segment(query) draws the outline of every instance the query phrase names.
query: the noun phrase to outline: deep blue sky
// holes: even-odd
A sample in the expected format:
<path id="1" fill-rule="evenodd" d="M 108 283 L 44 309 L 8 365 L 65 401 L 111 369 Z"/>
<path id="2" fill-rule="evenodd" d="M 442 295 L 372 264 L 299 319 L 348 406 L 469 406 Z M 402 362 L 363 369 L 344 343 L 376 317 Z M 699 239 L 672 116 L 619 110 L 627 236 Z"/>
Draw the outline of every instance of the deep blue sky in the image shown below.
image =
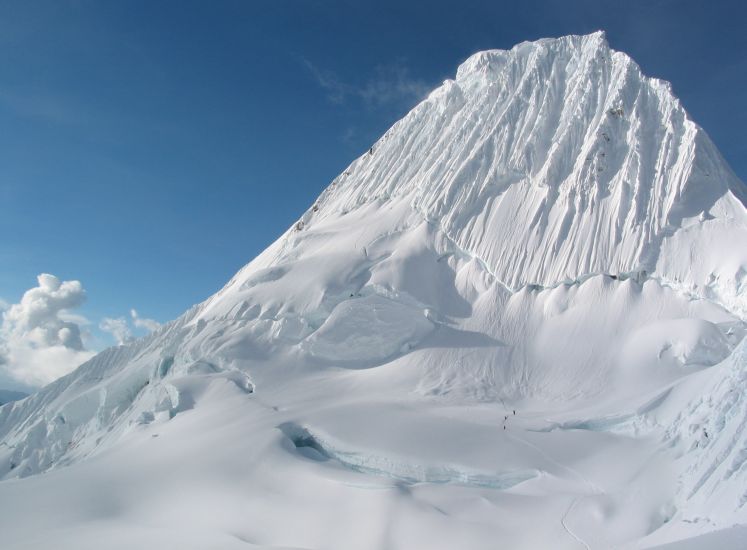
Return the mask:
<path id="1" fill-rule="evenodd" d="M 455 2 L 183 1 L 20 1 L 0 4 L 0 298 L 14 303 L 42 271 L 82 282 L 89 294 L 83 313 L 96 324 L 102 316 L 119 316 L 136 307 L 142 314 L 165 322 L 210 295 L 289 226 L 336 174 L 410 108 L 424 90 L 454 75 L 458 63 L 479 49 L 508 48 L 523 40 L 605 29 L 611 46 L 631 54 L 647 74 L 669 80 L 691 114 L 710 134 L 741 178 L 747 180 L 747 31 L 747 8 L 740 1 L 571 1 Z"/>

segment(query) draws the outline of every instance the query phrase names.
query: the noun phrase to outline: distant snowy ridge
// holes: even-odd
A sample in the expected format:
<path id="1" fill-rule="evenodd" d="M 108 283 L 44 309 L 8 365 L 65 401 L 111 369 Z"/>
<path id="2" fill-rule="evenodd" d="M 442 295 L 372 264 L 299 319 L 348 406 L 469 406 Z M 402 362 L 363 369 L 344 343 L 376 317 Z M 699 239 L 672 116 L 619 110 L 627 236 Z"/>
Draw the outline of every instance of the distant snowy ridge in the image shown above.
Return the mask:
<path id="1" fill-rule="evenodd" d="M 0 405 L 14 401 L 22 399 L 28 395 L 23 392 L 7 390 L 0 390 Z"/>

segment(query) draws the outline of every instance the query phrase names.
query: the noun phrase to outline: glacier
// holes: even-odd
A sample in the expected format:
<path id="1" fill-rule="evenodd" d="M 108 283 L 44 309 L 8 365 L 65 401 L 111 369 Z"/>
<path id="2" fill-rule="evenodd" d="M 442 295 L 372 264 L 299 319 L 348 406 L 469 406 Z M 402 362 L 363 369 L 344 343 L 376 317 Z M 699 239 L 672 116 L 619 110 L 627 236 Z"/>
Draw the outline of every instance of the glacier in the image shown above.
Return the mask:
<path id="1" fill-rule="evenodd" d="M 747 190 L 664 81 L 647 77 L 629 56 L 611 49 L 600 33 L 522 43 L 511 49 L 478 52 L 334 179 L 296 223 L 213 296 L 145 338 L 106 350 L 30 397 L 0 406 L 0 530 L 5 548 L 121 548 L 221 548 L 394 549 L 595 548 L 744 547 L 747 535 Z"/>

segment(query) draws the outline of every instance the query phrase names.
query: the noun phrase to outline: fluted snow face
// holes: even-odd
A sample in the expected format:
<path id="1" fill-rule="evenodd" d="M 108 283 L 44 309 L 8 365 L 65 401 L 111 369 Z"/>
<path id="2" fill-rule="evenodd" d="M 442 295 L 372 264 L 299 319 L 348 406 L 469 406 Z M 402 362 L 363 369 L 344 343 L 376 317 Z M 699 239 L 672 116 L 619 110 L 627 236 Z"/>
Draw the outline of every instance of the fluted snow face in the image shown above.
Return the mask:
<path id="1" fill-rule="evenodd" d="M 482 259 L 498 279 L 514 289 L 530 283 L 551 284 L 593 273 L 616 273 L 643 270 L 654 272 L 664 238 L 672 234 L 690 218 L 738 216 L 745 225 L 744 210 L 728 189 L 741 186 L 700 127 L 691 121 L 666 82 L 645 77 L 627 55 L 610 49 L 602 33 L 519 44 L 510 51 L 494 50 L 475 54 L 460 66 L 455 80 L 449 80 L 388 131 L 369 152 L 355 161 L 320 198 L 320 217 L 352 209 L 376 199 L 403 200 L 439 226 L 464 249 Z"/>

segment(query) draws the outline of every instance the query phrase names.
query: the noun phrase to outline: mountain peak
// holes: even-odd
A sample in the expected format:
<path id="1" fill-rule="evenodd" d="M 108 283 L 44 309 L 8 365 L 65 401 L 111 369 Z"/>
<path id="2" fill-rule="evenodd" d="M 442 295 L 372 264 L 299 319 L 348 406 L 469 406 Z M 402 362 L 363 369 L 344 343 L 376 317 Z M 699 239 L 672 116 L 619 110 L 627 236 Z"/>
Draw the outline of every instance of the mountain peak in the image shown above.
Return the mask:
<path id="1" fill-rule="evenodd" d="M 493 75 L 512 57 L 517 58 L 521 57 L 525 58 L 532 54 L 546 55 L 560 50 L 575 51 L 602 51 L 606 53 L 611 53 L 604 31 L 599 31 L 585 35 L 570 35 L 557 38 L 544 38 L 534 41 L 526 41 L 518 44 L 509 50 L 503 50 L 497 49 L 480 51 L 467 58 L 457 69 L 456 81 L 464 81 L 476 75 Z"/>
<path id="2" fill-rule="evenodd" d="M 705 133 L 689 117 L 666 82 L 646 77 L 627 55 L 611 50 L 602 32 L 522 43 L 509 50 L 489 50 L 472 55 L 459 68 L 455 80 L 446 81 L 349 167 L 320 198 L 303 223 L 355 209 L 376 199 L 404 203 L 438 225 L 460 248 L 481 260 L 507 287 L 516 288 L 529 284 L 551 285 L 597 273 L 655 272 L 663 249 L 674 233 L 701 217 L 717 219 L 735 218 L 744 224 L 744 209 L 729 191 L 742 187 Z M 696 287 L 707 284 L 708 275 L 682 275 Z"/>

